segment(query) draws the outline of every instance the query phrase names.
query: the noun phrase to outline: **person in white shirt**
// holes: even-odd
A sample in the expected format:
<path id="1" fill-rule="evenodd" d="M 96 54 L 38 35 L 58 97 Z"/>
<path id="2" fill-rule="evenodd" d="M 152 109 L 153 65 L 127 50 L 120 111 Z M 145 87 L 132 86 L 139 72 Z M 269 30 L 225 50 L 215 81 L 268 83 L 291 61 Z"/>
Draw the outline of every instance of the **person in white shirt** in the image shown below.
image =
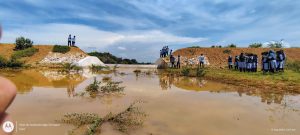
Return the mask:
<path id="1" fill-rule="evenodd" d="M 203 54 L 201 54 L 198 59 L 199 59 L 199 67 L 203 67 L 204 69 L 205 57 Z"/>
<path id="2" fill-rule="evenodd" d="M 68 41 L 68 46 L 71 46 L 71 40 L 72 42 L 71 34 L 69 34 Z"/>
<path id="3" fill-rule="evenodd" d="M 72 39 L 72 46 L 75 46 L 75 35 Z"/>

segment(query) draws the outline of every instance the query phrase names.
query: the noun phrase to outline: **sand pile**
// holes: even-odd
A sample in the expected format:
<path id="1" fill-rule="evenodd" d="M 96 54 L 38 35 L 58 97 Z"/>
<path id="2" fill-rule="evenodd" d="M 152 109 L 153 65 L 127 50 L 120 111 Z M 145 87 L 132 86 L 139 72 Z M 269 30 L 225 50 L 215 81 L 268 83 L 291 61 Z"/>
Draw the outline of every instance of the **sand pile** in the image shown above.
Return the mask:
<path id="1" fill-rule="evenodd" d="M 100 60 L 96 57 L 94 56 L 88 56 L 80 60 L 76 63 L 77 66 L 86 67 L 93 66 L 91 65 L 101 66 L 105 66 L 105 64 Z"/>

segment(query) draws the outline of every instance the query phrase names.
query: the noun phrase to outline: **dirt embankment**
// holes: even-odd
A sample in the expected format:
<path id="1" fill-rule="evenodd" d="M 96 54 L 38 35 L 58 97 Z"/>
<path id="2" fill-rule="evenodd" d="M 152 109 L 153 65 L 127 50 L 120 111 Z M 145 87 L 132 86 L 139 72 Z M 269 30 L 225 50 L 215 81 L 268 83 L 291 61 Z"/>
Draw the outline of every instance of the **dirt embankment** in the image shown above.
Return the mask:
<path id="1" fill-rule="evenodd" d="M 238 55 L 243 52 L 246 53 L 253 53 L 258 55 L 259 57 L 258 59 L 260 64 L 261 58 L 261 54 L 262 52 L 270 50 L 270 48 L 184 48 L 177 50 L 172 54 L 176 56 L 179 55 L 181 55 L 183 60 L 194 60 L 196 64 L 197 62 L 197 60 L 200 55 L 200 54 L 204 54 L 207 57 L 211 67 L 222 67 L 226 65 L 227 65 L 227 59 L 229 55 L 234 56 Z M 285 48 L 284 51 L 286 54 L 288 61 L 300 61 L 300 48 Z M 225 50 L 230 50 L 230 53 L 224 53 Z M 275 49 L 275 51 L 278 50 L 280 49 Z"/>
<path id="2" fill-rule="evenodd" d="M 38 49 L 39 51 L 34 54 L 34 55 L 30 57 L 25 57 L 21 59 L 26 63 L 24 64 L 36 65 L 41 62 L 41 61 L 47 57 L 51 57 L 51 56 L 56 54 L 61 56 L 62 57 L 71 57 L 77 55 L 75 56 L 79 55 L 83 57 L 88 55 L 87 54 L 79 48 L 75 47 L 71 47 L 70 51 L 64 54 L 54 53 L 52 52 L 53 46 L 54 45 L 34 45 L 33 47 Z M 11 56 L 14 52 L 15 45 L 13 44 L 0 44 L 0 55 L 3 56 L 8 59 L 8 58 L 12 57 Z"/>

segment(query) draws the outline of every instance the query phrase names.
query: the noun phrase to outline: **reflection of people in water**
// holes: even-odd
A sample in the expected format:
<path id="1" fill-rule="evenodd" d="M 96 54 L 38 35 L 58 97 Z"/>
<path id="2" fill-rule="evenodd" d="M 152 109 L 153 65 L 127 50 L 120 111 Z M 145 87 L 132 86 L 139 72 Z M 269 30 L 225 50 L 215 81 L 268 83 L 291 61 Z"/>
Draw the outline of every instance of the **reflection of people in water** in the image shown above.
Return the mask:
<path id="1" fill-rule="evenodd" d="M 0 77 L 0 125 L 4 124 L 2 123 L 9 120 L 10 120 L 9 115 L 5 112 L 6 110 L 12 102 L 13 101 L 15 96 L 16 96 L 16 88 L 14 84 L 8 80 Z M 2 130 L 0 130 L 0 134 L 3 135 L 5 135 Z M 1 127 L 0 129 L 2 129 L 2 125 Z"/>
<path id="2" fill-rule="evenodd" d="M 281 104 L 284 98 L 287 93 L 284 91 L 274 91 L 273 89 L 267 90 L 259 90 L 253 89 L 247 88 L 249 89 L 240 89 L 237 91 L 240 97 L 241 96 L 244 94 L 250 96 L 256 96 L 261 97 L 261 102 L 269 104 L 275 103 L 277 104 Z"/>
<path id="3" fill-rule="evenodd" d="M 169 78 L 166 74 L 166 76 L 163 76 L 159 77 L 159 83 L 162 90 L 167 90 L 169 86 L 169 82 L 168 84 L 169 80 Z"/>
<path id="4" fill-rule="evenodd" d="M 73 83 L 71 82 L 70 82 L 67 87 L 67 92 L 69 97 L 73 97 L 75 94 L 75 87 Z"/>

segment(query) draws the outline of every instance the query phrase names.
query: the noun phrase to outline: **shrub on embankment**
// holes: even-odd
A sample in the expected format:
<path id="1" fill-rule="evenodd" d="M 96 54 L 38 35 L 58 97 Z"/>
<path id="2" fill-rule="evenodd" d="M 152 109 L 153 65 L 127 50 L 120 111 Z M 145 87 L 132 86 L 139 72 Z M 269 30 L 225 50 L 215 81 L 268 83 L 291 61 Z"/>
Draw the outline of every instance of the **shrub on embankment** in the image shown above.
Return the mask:
<path id="1" fill-rule="evenodd" d="M 54 46 L 52 50 L 52 52 L 62 53 L 66 53 L 70 51 L 70 47 L 69 46 L 55 45 Z"/>
<path id="2" fill-rule="evenodd" d="M 191 77 L 201 77 L 205 76 L 205 69 L 201 68 L 194 68 L 188 67 L 184 67 L 180 69 L 176 69 L 172 68 L 166 69 L 167 72 L 171 74 L 175 74 L 177 75 Z"/>
<path id="3" fill-rule="evenodd" d="M 19 37 L 16 39 L 16 45 L 14 50 L 22 50 L 32 47 L 33 43 L 34 42 L 29 39 L 30 38 Z"/>
<path id="4" fill-rule="evenodd" d="M 22 50 L 15 51 L 11 57 L 17 59 L 24 57 L 30 57 L 34 55 L 35 53 L 39 51 L 37 48 L 29 47 L 31 48 L 29 48 Z"/>
<path id="5" fill-rule="evenodd" d="M 12 58 L 8 60 L 5 58 L 1 56 L 0 57 L 0 68 L 18 68 L 23 66 L 25 64 L 17 59 L 13 58 Z"/>
<path id="6" fill-rule="evenodd" d="M 286 65 L 286 69 L 294 71 L 300 73 L 300 61 L 295 61 L 293 62 L 288 62 Z"/>

